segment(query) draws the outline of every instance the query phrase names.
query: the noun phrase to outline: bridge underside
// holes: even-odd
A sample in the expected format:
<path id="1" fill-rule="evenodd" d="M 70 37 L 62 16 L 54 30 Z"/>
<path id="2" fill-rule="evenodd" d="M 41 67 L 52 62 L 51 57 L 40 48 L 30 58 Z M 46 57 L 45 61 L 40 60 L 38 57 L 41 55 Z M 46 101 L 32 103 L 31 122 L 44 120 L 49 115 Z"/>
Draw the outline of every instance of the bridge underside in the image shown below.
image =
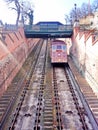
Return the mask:
<path id="1" fill-rule="evenodd" d="M 53 32 L 37 32 L 27 31 L 25 32 L 26 38 L 70 38 L 72 35 L 72 31 L 67 31 Z"/>

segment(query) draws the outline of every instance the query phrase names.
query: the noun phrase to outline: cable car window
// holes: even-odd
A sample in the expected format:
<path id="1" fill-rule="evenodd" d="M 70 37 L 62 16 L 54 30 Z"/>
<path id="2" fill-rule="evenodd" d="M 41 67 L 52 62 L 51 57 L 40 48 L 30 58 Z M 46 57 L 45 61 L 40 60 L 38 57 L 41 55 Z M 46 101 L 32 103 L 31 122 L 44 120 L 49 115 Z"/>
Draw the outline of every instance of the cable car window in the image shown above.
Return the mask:
<path id="1" fill-rule="evenodd" d="M 52 49 L 55 50 L 57 48 L 54 46 L 52 46 Z"/>
<path id="2" fill-rule="evenodd" d="M 62 49 L 61 46 L 62 45 L 57 45 L 57 49 Z"/>
<path id="3" fill-rule="evenodd" d="M 63 50 L 67 49 L 66 48 L 65 44 L 63 47 Z"/>

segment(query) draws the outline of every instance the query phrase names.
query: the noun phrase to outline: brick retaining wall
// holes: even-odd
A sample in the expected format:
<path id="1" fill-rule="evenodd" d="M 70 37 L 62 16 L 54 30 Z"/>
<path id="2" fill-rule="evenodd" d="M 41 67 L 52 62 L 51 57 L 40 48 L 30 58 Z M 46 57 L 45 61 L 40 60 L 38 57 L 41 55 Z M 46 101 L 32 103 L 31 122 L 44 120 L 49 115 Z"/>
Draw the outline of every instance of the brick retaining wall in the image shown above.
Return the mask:
<path id="1" fill-rule="evenodd" d="M 40 39 L 26 39 L 25 37 L 23 28 L 19 28 L 19 29 L 15 31 L 16 30 L 12 31 L 2 31 L 0 34 L 0 96 L 2 95 L 9 85 L 17 73 L 19 71 L 25 60 L 28 56 L 32 50 L 35 45 L 36 45 L 39 40 Z"/>

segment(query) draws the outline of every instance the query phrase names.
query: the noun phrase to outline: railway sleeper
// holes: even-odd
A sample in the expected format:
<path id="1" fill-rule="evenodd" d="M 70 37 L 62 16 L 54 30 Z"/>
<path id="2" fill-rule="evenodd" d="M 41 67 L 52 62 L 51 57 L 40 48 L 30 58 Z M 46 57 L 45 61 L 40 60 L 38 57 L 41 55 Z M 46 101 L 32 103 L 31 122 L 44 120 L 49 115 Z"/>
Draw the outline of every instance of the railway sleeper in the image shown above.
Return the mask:
<path id="1" fill-rule="evenodd" d="M 52 111 L 54 109 L 50 106 L 49 108 L 49 106 L 45 106 L 44 111 Z"/>
<path id="2" fill-rule="evenodd" d="M 44 103 L 46 108 L 47 107 L 51 107 L 52 109 L 53 106 L 52 101 L 48 101 L 50 102 L 46 101 Z"/>
<path id="3" fill-rule="evenodd" d="M 51 113 L 46 113 L 48 114 L 44 114 L 44 118 L 48 118 L 46 117 L 50 118 L 53 118 L 53 114 Z"/>
<path id="4" fill-rule="evenodd" d="M 44 111 L 44 115 L 47 115 L 52 114 L 53 116 L 53 112 L 51 111 Z"/>
<path id="5" fill-rule="evenodd" d="M 48 116 L 50 117 L 47 116 L 42 117 L 44 118 L 44 122 L 52 122 L 53 124 L 53 116 Z"/>

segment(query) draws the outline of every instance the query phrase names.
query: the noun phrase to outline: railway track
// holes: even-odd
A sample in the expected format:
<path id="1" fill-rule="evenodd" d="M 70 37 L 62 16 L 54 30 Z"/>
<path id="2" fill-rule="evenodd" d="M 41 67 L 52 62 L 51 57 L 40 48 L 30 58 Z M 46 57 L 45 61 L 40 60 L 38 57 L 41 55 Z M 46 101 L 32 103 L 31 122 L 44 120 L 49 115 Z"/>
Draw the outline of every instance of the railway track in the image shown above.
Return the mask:
<path id="1" fill-rule="evenodd" d="M 36 55 L 35 53 L 36 58 L 34 58 L 30 65 L 31 65 L 30 70 L 27 66 L 27 70 L 25 77 L 19 82 L 18 90 L 15 84 L 15 87 L 10 87 L 8 90 L 0 100 L 0 112 L 1 116 L 0 120 L 1 122 L 0 130 L 23 130 L 23 129 L 32 130 L 86 130 L 97 130 L 98 128 L 97 119 L 97 113 L 96 109 L 97 106 L 96 101 L 91 89 L 87 88 L 87 89 L 91 91 L 87 92 L 85 91 L 84 86 L 76 82 L 76 78 L 73 75 L 69 67 L 67 66 L 59 67 L 51 66 L 49 59 L 49 50 L 47 46 L 47 40 L 45 40 L 43 45 L 42 43 L 39 50 Z M 17 101 L 17 106 L 15 110 L 11 116 L 10 122 L 7 127 L 6 129 L 4 127 L 7 119 L 9 115 L 8 114 L 11 109 L 12 111 L 12 106 L 16 100 L 16 98 L 19 94 L 20 99 L 19 97 Z M 95 111 L 96 119 L 91 110 L 90 105 L 93 109 L 94 108 Z M 17 83 L 18 81 L 20 79 L 17 79 Z M 95 106 L 92 104 L 95 103 Z M 89 102 L 86 101 L 88 100 Z"/>
<path id="2" fill-rule="evenodd" d="M 26 129 L 24 128 L 29 129 L 39 129 L 39 125 L 41 112 L 42 108 L 41 106 L 42 106 L 43 87 L 45 72 L 45 65 L 47 49 L 46 50 L 47 46 L 47 41 L 45 41 L 42 47 L 35 66 L 33 69 L 33 72 L 31 76 L 31 78 L 25 93 L 26 93 L 25 96 L 22 95 L 23 98 L 20 101 L 20 106 L 17 106 L 17 107 L 16 111 L 14 115 L 15 115 L 9 128 L 9 130 L 13 130 L 13 129 L 17 130 Z"/>
<path id="3" fill-rule="evenodd" d="M 64 130 L 70 129 L 73 130 L 92 130 L 92 127 L 87 116 L 84 108 L 77 92 L 77 88 L 76 90 L 75 85 L 73 86 L 74 81 L 73 83 L 69 70 L 70 71 L 67 66 L 65 70 L 63 70 L 65 69 L 60 67 L 58 68 L 53 68 L 55 69 L 54 72 L 56 76 L 55 76 L 57 81 L 56 86 L 58 86 L 58 90 L 59 106 L 59 113 L 61 114 L 59 114 L 61 118 L 60 119 L 62 125 L 61 129 Z"/>
<path id="4" fill-rule="evenodd" d="M 38 130 L 65 130 L 69 129 L 76 130 L 93 130 L 92 125 L 90 122 L 90 121 L 83 105 L 79 96 L 77 92 L 77 88 L 75 88 L 75 85 L 73 81 L 72 80 L 70 72 L 70 69 L 66 67 L 66 69 L 65 69 L 61 67 L 53 67 L 53 70 L 47 63 L 43 62 L 41 63 L 44 63 L 42 69 L 40 67 L 40 70 L 41 72 L 38 71 L 39 69 L 38 65 L 37 68 L 35 70 L 35 76 L 32 77 L 32 81 L 29 86 L 31 86 L 29 88 L 23 104 L 22 105 L 21 109 L 19 112 L 18 117 L 14 125 L 10 130 L 14 128 L 16 130 L 20 129 L 21 130 L 27 128 L 27 129 Z M 40 77 L 39 75 L 38 73 L 40 73 Z M 73 83 L 74 84 L 74 88 L 73 85 Z M 46 64 L 46 68 L 45 66 Z M 39 82 L 38 80 L 39 78 Z"/>
<path id="5" fill-rule="evenodd" d="M 6 126 L 6 121 L 8 120 L 9 116 L 10 115 L 15 102 L 16 102 L 16 100 L 18 97 L 20 92 L 22 91 L 23 95 L 24 95 L 26 87 L 27 87 L 29 82 L 31 73 L 30 68 L 32 66 L 33 68 L 34 66 L 34 65 L 36 61 L 36 60 L 34 62 L 34 58 L 36 59 L 38 55 L 39 52 L 42 45 L 42 41 L 40 41 L 39 48 L 37 49 L 37 46 L 35 47 L 33 51 L 36 50 L 38 51 L 35 52 L 34 56 L 35 55 L 32 59 L 31 61 L 31 66 L 30 66 L 29 65 L 29 70 L 23 66 L 22 68 L 24 68 L 17 74 L 17 78 L 14 79 L 12 83 L 8 88 L 7 90 L 0 99 L 0 130 L 4 130 L 5 124 Z M 27 63 L 26 65 L 28 66 Z M 25 74 L 24 72 L 25 70 Z"/>
<path id="6" fill-rule="evenodd" d="M 73 73 L 74 73 L 74 78 L 76 79 L 78 86 L 79 84 L 78 91 L 79 93 L 80 91 L 80 96 L 82 100 L 86 110 L 88 114 L 88 116 L 92 125 L 94 130 L 97 130 L 98 128 L 98 98 L 94 91 L 89 85 L 84 78 L 80 75 L 78 71 L 74 65 L 75 64 L 71 65 L 72 63 L 72 62 L 69 57 L 69 64 Z M 86 100 L 86 104 L 85 102 Z"/>

